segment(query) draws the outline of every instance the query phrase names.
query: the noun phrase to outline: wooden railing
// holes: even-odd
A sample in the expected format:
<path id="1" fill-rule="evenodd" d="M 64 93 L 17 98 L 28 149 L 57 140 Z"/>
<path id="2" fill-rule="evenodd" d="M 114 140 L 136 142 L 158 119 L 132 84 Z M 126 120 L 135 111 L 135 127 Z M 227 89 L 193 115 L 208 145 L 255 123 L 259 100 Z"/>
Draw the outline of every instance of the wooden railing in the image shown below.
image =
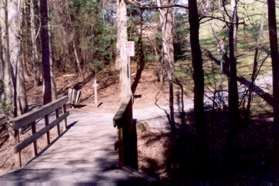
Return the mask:
<path id="1" fill-rule="evenodd" d="M 38 154 L 37 140 L 45 134 L 47 138 L 47 147 L 51 144 L 50 137 L 50 130 L 56 126 L 58 135 L 59 137 L 61 134 L 60 122 L 65 121 L 65 129 L 67 129 L 67 116 L 69 116 L 69 112 L 67 112 L 66 108 L 66 104 L 68 100 L 67 95 L 56 100 L 37 109 L 25 114 L 11 120 L 13 127 L 14 127 L 16 140 L 15 153 L 18 153 L 19 157 L 19 165 L 21 168 L 22 164 L 21 152 L 24 148 L 33 143 L 34 153 L 36 157 Z M 27 129 L 31 129 L 32 135 L 22 140 L 20 138 L 21 133 Z M 38 120 L 44 119 L 44 123 L 43 128 L 40 124 L 40 129 L 41 130 L 37 131 Z M 50 122 L 50 114 L 54 114 L 55 119 Z M 62 109 L 62 114 L 61 112 Z"/>
<path id="2" fill-rule="evenodd" d="M 130 97 L 128 97 L 121 103 L 120 107 L 115 115 L 113 119 L 114 125 L 114 126 L 118 128 L 118 141 L 119 165 L 122 167 L 130 167 L 137 170 L 138 166 L 137 155 L 137 141 L 136 126 L 136 122 L 134 122 L 133 117 L 133 108 L 132 110 L 133 104 L 133 99 L 131 95 Z"/>

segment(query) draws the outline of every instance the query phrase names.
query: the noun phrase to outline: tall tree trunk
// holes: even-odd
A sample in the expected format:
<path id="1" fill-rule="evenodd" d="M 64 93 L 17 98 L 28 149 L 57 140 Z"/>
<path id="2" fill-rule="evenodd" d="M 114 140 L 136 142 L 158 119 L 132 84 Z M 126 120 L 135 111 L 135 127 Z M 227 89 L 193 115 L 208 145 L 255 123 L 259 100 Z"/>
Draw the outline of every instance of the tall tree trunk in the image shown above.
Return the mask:
<path id="1" fill-rule="evenodd" d="M 120 74 L 121 94 L 121 98 L 124 99 L 131 95 L 131 91 L 130 72 L 130 63 L 129 56 L 127 56 L 126 46 L 127 40 L 128 42 L 127 25 L 127 6 L 125 0 L 117 0 L 117 49 L 116 64 L 119 69 L 120 67 Z"/>
<path id="2" fill-rule="evenodd" d="M 8 1 L 6 0 L 2 3 L 4 3 L 5 32 L 5 36 L 4 45 L 6 55 L 5 56 L 4 74 L 5 92 L 6 103 L 13 111 L 13 115 L 16 116 L 21 114 L 27 111 L 27 104 L 24 75 L 24 71 L 22 63 L 21 49 L 22 29 L 21 31 L 22 19 L 22 7 L 23 5 L 21 1 L 16 0 L 12 0 Z"/>
<path id="3" fill-rule="evenodd" d="M 275 0 L 267 0 L 268 10 L 268 18 L 269 34 L 270 46 L 272 63 L 273 79 L 273 113 L 274 117 L 273 126 L 274 147 L 273 158 L 273 166 L 275 175 L 276 177 L 279 173 L 279 121 L 279 70 L 279 64 L 278 43 L 277 33 L 276 16 L 276 5 Z"/>
<path id="4" fill-rule="evenodd" d="M 3 25 L 0 24 L 0 105 L 2 105 L 2 109 L 1 107 L 0 110 L 1 112 L 5 111 L 3 110 L 4 98 L 4 67 L 5 61 L 4 63 L 4 58 L 3 54 L 4 54 L 3 48 L 3 44 L 2 40 L 3 36 L 2 27 Z M 0 18 L 1 16 L 1 8 L 0 9 Z M 0 5 L 1 6 L 1 2 Z"/>
<path id="5" fill-rule="evenodd" d="M 16 115 L 20 115 L 28 111 L 27 99 L 25 85 L 25 79 L 24 72 L 25 72 L 23 64 L 23 59 L 19 60 L 21 61 L 18 61 L 15 67 L 16 79 L 16 96 L 17 94 L 16 102 L 17 106 L 15 107 L 17 108 Z"/>
<path id="6" fill-rule="evenodd" d="M 120 69 L 120 77 L 121 91 L 122 107 L 125 103 L 125 112 L 122 119 L 124 124 L 118 128 L 120 148 L 119 149 L 119 153 L 120 165 L 124 166 L 128 166 L 138 170 L 137 143 L 136 126 L 133 120 L 133 101 L 134 100 L 130 99 L 132 95 L 131 90 L 131 85 L 130 78 L 131 80 L 130 69 L 130 59 L 127 52 L 126 47 L 128 38 L 127 33 L 127 6 L 125 0 L 117 0 L 117 41 L 116 45 L 117 49 L 116 63 Z M 128 99 L 129 97 L 129 103 L 127 103 Z"/>
<path id="7" fill-rule="evenodd" d="M 49 48 L 50 52 L 49 50 L 50 57 L 49 55 L 50 67 L 50 71 L 51 83 L 51 87 L 52 97 L 51 95 L 52 100 L 56 100 L 57 98 L 56 84 L 55 79 L 54 68 L 53 61 L 54 63 L 53 52 L 53 47 L 54 49 L 52 42 L 53 44 L 52 40 L 53 41 L 51 36 L 51 32 L 49 29 L 49 46 L 50 46 Z"/>
<path id="8" fill-rule="evenodd" d="M 206 132 L 206 127 L 204 119 L 204 78 L 203 63 L 201 50 L 200 46 L 199 35 L 199 17 L 197 5 L 197 0 L 191 0 L 188 5 L 189 7 L 189 13 L 190 35 L 190 39 L 192 59 L 193 72 L 194 86 L 194 120 L 197 128 L 198 140 L 198 153 L 200 157 L 198 158 L 201 166 L 207 166 L 207 155 Z M 205 173 L 206 169 L 203 168 L 203 174 Z"/>
<path id="9" fill-rule="evenodd" d="M 31 58 L 32 62 L 33 71 L 34 85 L 37 86 L 41 85 L 41 73 L 40 52 L 40 46 L 41 48 L 40 41 L 40 36 L 39 31 L 40 27 L 39 14 L 38 8 L 39 9 L 37 0 L 32 0 L 31 2 L 30 9 L 30 13 L 31 21 L 30 25 L 31 35 L 32 56 Z"/>
<path id="10" fill-rule="evenodd" d="M 170 109 L 169 119 L 171 126 L 173 132 L 175 129 L 174 105 L 174 44 L 174 13 L 173 8 L 162 8 L 164 9 L 159 9 L 160 15 L 160 19 L 162 38 L 162 62 L 164 66 L 167 75 L 169 86 L 169 111 Z M 159 7 L 162 6 L 167 6 L 171 4 L 175 4 L 173 0 L 157 0 L 157 4 Z"/>
<path id="11" fill-rule="evenodd" d="M 50 42 L 49 38 L 48 19 L 48 4 L 47 0 L 40 0 L 40 8 L 41 28 L 41 33 L 40 31 L 41 37 L 41 41 L 42 57 L 43 77 L 43 83 L 44 87 L 43 94 L 43 100 L 44 104 L 46 104 L 52 101 L 52 91 L 51 76 L 50 55 Z"/>
<path id="12" fill-rule="evenodd" d="M 229 110 L 231 118 L 230 119 L 233 125 L 238 125 L 239 123 L 240 116 L 239 115 L 239 98 L 238 94 L 237 77 L 237 60 L 235 56 L 236 45 L 237 41 L 236 40 L 237 24 L 238 20 L 237 11 L 237 2 L 236 0 L 232 0 L 231 3 L 231 21 L 229 27 L 229 78 L 229 106 Z"/>
<path id="13" fill-rule="evenodd" d="M 133 82 L 131 87 L 133 95 L 134 93 L 135 95 L 136 90 L 141 78 L 141 76 L 145 66 L 144 52 L 143 45 L 143 12 L 145 11 L 141 10 L 140 15 L 140 30 L 138 42 L 137 41 L 138 47 L 138 54 L 137 70 L 136 75 Z"/>
<path id="14" fill-rule="evenodd" d="M 4 20 L 3 25 L 1 25 L 3 29 L 2 39 L 3 43 L 3 61 L 4 59 L 3 68 L 3 72 L 4 92 L 4 103 L 6 106 L 6 110 L 11 116 L 13 113 L 13 93 L 14 95 L 13 90 L 12 71 L 12 66 L 10 60 L 10 56 L 9 49 L 10 51 L 9 40 L 9 29 L 8 22 L 9 24 L 8 13 L 8 0 L 5 0 L 0 2 L 2 8 L 0 9 L 1 13 L 1 17 L 4 17 Z"/>
<path id="15" fill-rule="evenodd" d="M 21 53 L 22 53 L 23 64 L 25 72 L 25 78 L 29 78 L 33 74 L 32 55 L 32 37 L 31 18 L 31 0 L 25 0 L 23 1 L 22 14 L 22 23 L 21 27 L 22 33 L 22 37 L 21 41 L 22 43 L 21 45 L 22 49 Z"/>
<path id="16" fill-rule="evenodd" d="M 229 47 L 228 68 L 229 66 L 228 84 L 228 88 L 229 116 L 230 120 L 229 125 L 229 129 L 227 139 L 226 159 L 229 173 L 234 171 L 236 158 L 237 154 L 235 147 L 236 137 L 239 126 L 240 119 L 239 106 L 239 100 L 237 80 L 237 60 L 235 54 L 237 44 L 237 40 L 236 36 L 238 20 L 237 13 L 237 0 L 231 0 L 231 12 L 228 35 L 229 43 L 228 42 Z"/>

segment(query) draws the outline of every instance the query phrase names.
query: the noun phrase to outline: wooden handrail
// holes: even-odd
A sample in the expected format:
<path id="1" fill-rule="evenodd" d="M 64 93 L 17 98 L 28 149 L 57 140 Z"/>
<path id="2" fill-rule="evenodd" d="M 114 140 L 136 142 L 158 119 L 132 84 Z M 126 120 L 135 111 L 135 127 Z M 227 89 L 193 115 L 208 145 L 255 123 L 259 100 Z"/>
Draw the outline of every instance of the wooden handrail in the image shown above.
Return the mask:
<path id="1" fill-rule="evenodd" d="M 65 131 L 67 128 L 67 118 L 69 114 L 66 109 L 66 105 L 68 100 L 68 96 L 64 96 L 37 109 L 13 119 L 10 121 L 13 125 L 15 132 L 15 137 L 16 141 L 15 152 L 19 154 L 19 162 L 20 168 L 22 165 L 21 152 L 24 148 L 33 143 L 35 157 L 38 155 L 37 140 L 45 134 L 47 134 L 47 141 L 48 147 L 50 144 L 50 130 L 56 126 L 57 126 L 57 132 L 59 137 L 61 135 L 60 126 L 60 122 L 65 121 Z M 31 127 L 32 131 L 32 135 L 26 138 L 21 141 L 20 138 L 20 131 L 24 130 Z M 38 131 L 36 130 L 37 120 L 42 120 L 40 119 L 44 119 L 45 123 L 44 127 Z M 55 120 L 49 123 L 49 115 L 54 113 Z M 59 112 L 60 108 L 63 112 L 63 114 L 59 116 Z"/>
<path id="2" fill-rule="evenodd" d="M 114 127 L 118 127 L 118 128 L 122 126 L 123 123 L 121 121 L 125 115 L 127 111 L 128 113 L 129 111 L 128 112 L 129 106 L 129 104 L 132 100 L 132 96 L 130 96 L 128 97 L 122 101 L 122 102 L 119 108 L 113 118 Z"/>
<path id="3" fill-rule="evenodd" d="M 62 106 L 67 103 L 68 99 L 68 97 L 66 96 L 60 98 L 37 109 L 22 115 L 11 120 L 12 123 L 14 123 L 14 126 L 16 130 L 21 129 L 19 128 L 24 128 L 32 122 L 43 117 L 48 114 L 49 114 L 53 112 L 58 108 Z"/>
<path id="4" fill-rule="evenodd" d="M 16 145 L 15 150 L 16 153 L 19 152 L 27 146 L 34 142 L 34 141 L 38 139 L 45 134 L 51 129 L 55 126 L 59 124 L 62 121 L 67 118 L 68 115 L 69 117 L 69 113 L 68 112 L 64 114 L 48 125 L 44 128 L 37 132 L 36 132 L 31 136 L 22 141 L 21 143 Z"/>

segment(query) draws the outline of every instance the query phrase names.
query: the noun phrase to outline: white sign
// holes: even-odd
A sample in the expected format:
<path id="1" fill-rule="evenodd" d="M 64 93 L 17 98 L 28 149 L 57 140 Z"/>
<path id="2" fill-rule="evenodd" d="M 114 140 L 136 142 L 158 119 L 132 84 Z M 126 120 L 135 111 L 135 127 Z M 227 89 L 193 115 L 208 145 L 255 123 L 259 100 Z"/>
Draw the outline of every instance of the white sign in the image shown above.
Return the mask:
<path id="1" fill-rule="evenodd" d="M 131 57 L 135 56 L 135 45 L 134 41 L 128 41 L 126 44 L 126 48 L 127 56 Z"/>

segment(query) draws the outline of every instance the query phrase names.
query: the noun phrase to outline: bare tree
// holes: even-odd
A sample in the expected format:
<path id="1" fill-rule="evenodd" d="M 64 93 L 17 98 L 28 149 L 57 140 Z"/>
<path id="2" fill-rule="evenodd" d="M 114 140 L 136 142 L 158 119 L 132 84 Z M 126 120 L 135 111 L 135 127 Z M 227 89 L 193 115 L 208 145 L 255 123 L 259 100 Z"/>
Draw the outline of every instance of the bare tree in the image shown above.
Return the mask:
<path id="1" fill-rule="evenodd" d="M 253 63 L 253 70 L 251 76 L 251 86 L 249 86 L 248 93 L 248 97 L 246 111 L 246 119 L 248 119 L 250 118 L 251 110 L 251 106 L 253 95 L 253 90 L 255 85 L 255 81 L 257 77 L 258 68 L 259 64 L 260 49 L 261 45 L 260 40 L 264 30 L 264 21 L 265 17 L 263 14 L 263 16 L 260 23 L 258 33 L 257 32 L 256 44 L 254 56 Z"/>
<path id="2" fill-rule="evenodd" d="M 229 92 L 228 103 L 229 101 L 229 110 L 231 117 L 231 121 L 234 125 L 238 124 L 240 118 L 239 111 L 239 98 L 238 94 L 237 77 L 237 60 L 235 54 L 237 39 L 238 19 L 237 9 L 238 5 L 238 0 L 231 0 L 231 11 L 229 29 L 229 60 L 228 58 L 229 64 L 229 80 L 228 84 Z"/>
<path id="3" fill-rule="evenodd" d="M 159 9 L 160 15 L 160 21 L 162 37 L 162 63 L 166 72 L 168 80 L 169 86 L 169 111 L 170 109 L 169 118 L 170 123 L 173 131 L 175 130 L 175 126 L 174 107 L 174 44 L 174 9 L 175 8 L 171 7 L 169 8 L 165 8 Z M 157 6 L 159 7 L 164 6 L 168 6 L 174 4 L 174 1 L 162 0 L 157 0 Z"/>

